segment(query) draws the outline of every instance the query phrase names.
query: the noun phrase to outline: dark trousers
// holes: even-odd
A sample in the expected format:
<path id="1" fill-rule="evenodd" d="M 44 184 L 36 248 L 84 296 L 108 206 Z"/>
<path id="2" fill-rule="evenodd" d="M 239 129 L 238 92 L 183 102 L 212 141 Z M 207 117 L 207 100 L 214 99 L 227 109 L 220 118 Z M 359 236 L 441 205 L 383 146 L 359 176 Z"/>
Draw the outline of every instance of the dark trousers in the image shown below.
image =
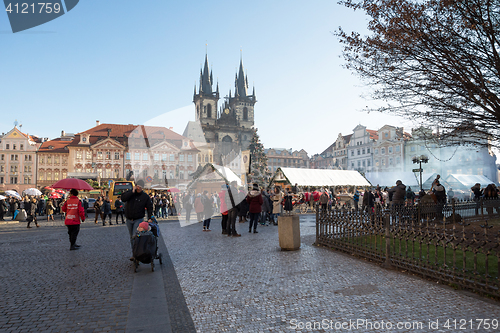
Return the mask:
<path id="1" fill-rule="evenodd" d="M 260 213 L 248 213 L 250 214 L 249 229 L 250 231 L 252 228 L 252 224 L 253 226 L 254 232 L 257 228 L 258 220 Z"/>
<path id="2" fill-rule="evenodd" d="M 27 226 L 28 228 L 33 221 L 37 227 L 38 226 L 37 219 L 36 220 L 36 215 L 31 215 L 33 216 L 28 216 L 27 220 L 28 222 Z"/>
<path id="3" fill-rule="evenodd" d="M 228 215 L 227 228 L 226 228 L 228 235 L 233 235 L 237 234 L 237 232 L 235 228 L 236 222 L 237 217 L 238 213 L 237 209 L 233 209 L 235 208 L 228 210 Z"/>
<path id="4" fill-rule="evenodd" d="M 76 242 L 78 233 L 79 233 L 80 228 L 80 224 L 76 224 L 78 225 L 67 225 L 69 239 L 71 246 L 74 246 Z"/>
<path id="5" fill-rule="evenodd" d="M 187 206 L 185 207 L 186 213 L 186 221 L 189 222 L 190 220 L 191 209 L 193 209 L 189 206 Z"/>
<path id="6" fill-rule="evenodd" d="M 124 216 L 122 211 L 118 212 L 117 210 L 116 215 L 116 222 L 118 225 L 118 216 L 121 216 L 122 225 L 124 222 L 125 224 L 124 220 Z"/>
<path id="7" fill-rule="evenodd" d="M 211 218 L 208 218 L 204 220 L 203 223 L 203 227 L 206 227 L 206 229 L 209 229 L 211 220 Z"/>
<path id="8" fill-rule="evenodd" d="M 3 207 L 0 207 L 0 220 L 4 220 L 4 212 Z"/>
<path id="9" fill-rule="evenodd" d="M 102 217 L 103 225 L 105 225 L 106 217 L 110 216 L 109 217 L 109 222 L 111 226 L 112 222 L 112 214 L 110 213 L 108 214 L 102 214 Z"/>
<path id="10" fill-rule="evenodd" d="M 221 227 L 223 232 L 227 232 L 227 228 L 228 214 L 222 215 L 221 223 Z"/>
<path id="11" fill-rule="evenodd" d="M 200 222 L 203 220 L 204 213 L 202 212 L 198 213 L 197 214 L 197 221 Z"/>

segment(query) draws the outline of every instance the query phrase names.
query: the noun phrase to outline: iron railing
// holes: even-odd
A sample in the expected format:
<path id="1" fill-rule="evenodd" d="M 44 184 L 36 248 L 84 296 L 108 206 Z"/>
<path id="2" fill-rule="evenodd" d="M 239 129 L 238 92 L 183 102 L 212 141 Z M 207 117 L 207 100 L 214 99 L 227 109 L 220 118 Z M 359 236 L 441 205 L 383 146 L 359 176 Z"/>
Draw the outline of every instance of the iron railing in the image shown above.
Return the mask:
<path id="1" fill-rule="evenodd" d="M 382 264 L 387 267 L 395 267 L 455 286 L 494 296 L 500 297 L 500 199 L 463 202 L 393 205 L 389 207 L 376 206 L 372 209 L 361 209 L 357 211 L 346 209 L 316 210 L 316 244 L 363 257 Z"/>

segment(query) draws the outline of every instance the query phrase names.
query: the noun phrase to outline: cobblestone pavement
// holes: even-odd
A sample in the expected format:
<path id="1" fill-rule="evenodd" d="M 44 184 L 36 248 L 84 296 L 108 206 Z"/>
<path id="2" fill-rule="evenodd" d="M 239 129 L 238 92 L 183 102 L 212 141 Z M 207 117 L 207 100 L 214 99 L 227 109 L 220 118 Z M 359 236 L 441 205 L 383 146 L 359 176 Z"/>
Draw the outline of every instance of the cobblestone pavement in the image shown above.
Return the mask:
<path id="1" fill-rule="evenodd" d="M 314 216 L 304 214 L 301 218 L 301 250 L 292 252 L 281 251 L 278 246 L 277 226 L 258 226 L 258 234 L 248 233 L 248 223 L 237 223 L 237 228 L 242 237 L 236 238 L 221 234 L 220 219 L 214 219 L 211 225 L 212 232 L 203 232 L 201 223 L 181 228 L 178 223 L 167 223 L 160 226 L 195 325 L 197 332 L 327 332 L 340 331 L 367 332 L 454 332 L 462 331 L 489 332 L 499 331 L 491 326 L 489 330 L 478 328 L 481 319 L 500 320 L 500 308 L 498 303 L 400 272 L 387 270 L 369 262 L 324 248 L 313 246 L 315 234 Z M 364 325 L 352 326 L 358 320 L 365 320 Z M 316 321 L 316 328 L 306 329 Z"/>
<path id="2" fill-rule="evenodd" d="M 248 233 L 248 223 L 236 223 L 242 238 L 228 237 L 220 233 L 220 219 L 213 219 L 210 232 L 203 232 L 201 224 L 193 224 L 181 227 L 177 220 L 159 221 L 164 242 L 160 242 L 160 250 L 164 255 L 164 263 L 151 273 L 149 266 L 141 265 L 138 273 L 134 273 L 129 258 L 128 232 L 123 224 L 106 228 L 88 221 L 83 224 L 78 241 L 84 246 L 78 251 L 70 251 L 66 231 L 62 221 L 42 222 L 40 228 L 26 229 L 26 223 L 0 224 L 0 251 L 2 262 L 0 273 L 0 332 L 272 332 L 328 332 L 339 331 L 366 332 L 495 332 L 499 329 L 478 329 L 478 319 L 500 320 L 500 308 L 498 303 L 399 272 L 386 270 L 374 264 L 324 248 L 313 246 L 315 229 L 314 215 L 301 216 L 301 250 L 291 252 L 279 251 L 277 226 L 258 226 L 258 234 Z"/>
<path id="3" fill-rule="evenodd" d="M 165 256 L 163 265 L 156 265 L 156 271 L 152 273 L 149 265 L 140 265 L 138 274 L 133 272 L 132 263 L 128 260 L 131 251 L 126 225 L 103 226 L 92 221 L 83 223 L 77 241 L 83 247 L 78 251 L 70 251 L 67 230 L 60 218 L 53 222 L 40 221 L 41 228 L 26 229 L 26 222 L 0 224 L 0 251 L 2 262 L 0 273 L 0 332 L 184 332 L 194 332 L 194 328 L 164 243 L 160 242 L 160 250 Z"/>

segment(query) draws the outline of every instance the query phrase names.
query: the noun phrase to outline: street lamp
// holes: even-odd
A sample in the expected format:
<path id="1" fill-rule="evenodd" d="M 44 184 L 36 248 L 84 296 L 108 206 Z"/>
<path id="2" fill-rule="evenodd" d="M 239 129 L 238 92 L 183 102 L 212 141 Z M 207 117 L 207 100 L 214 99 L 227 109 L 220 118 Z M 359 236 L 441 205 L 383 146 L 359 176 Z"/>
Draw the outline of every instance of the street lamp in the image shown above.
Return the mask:
<path id="1" fill-rule="evenodd" d="M 428 163 L 429 158 L 425 155 L 419 155 L 421 156 L 416 156 L 412 157 L 412 162 L 415 164 L 419 163 L 419 169 L 414 169 L 411 171 L 415 172 L 419 172 L 420 174 L 420 189 L 422 192 L 422 174 L 423 170 L 422 167 L 422 163 Z"/>

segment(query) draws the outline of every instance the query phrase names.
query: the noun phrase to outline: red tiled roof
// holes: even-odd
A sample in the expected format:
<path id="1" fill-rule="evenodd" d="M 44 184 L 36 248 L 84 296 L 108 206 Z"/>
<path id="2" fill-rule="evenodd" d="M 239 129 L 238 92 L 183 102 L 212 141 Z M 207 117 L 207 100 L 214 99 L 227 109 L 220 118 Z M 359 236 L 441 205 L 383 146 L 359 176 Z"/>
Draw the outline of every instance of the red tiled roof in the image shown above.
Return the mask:
<path id="1" fill-rule="evenodd" d="M 155 143 L 166 140 L 181 148 L 182 140 L 188 139 L 176 133 L 171 130 L 164 127 L 152 126 L 136 125 L 130 124 L 126 125 L 116 124 L 101 124 L 85 131 L 78 133 L 70 146 L 79 146 L 80 138 L 81 134 L 87 134 L 90 136 L 89 141 L 91 145 L 107 138 L 108 136 L 108 130 L 110 130 L 109 137 L 117 141 L 124 146 L 128 146 L 128 142 L 129 138 L 144 139 L 149 147 L 153 146 Z"/>
<path id="2" fill-rule="evenodd" d="M 370 139 L 378 140 L 378 131 L 374 130 L 367 130 L 369 129 L 365 130 L 370 134 Z"/>
<path id="3" fill-rule="evenodd" d="M 71 144 L 71 141 L 62 141 L 61 138 L 59 138 L 52 140 L 44 142 L 43 142 L 38 151 L 40 153 L 44 153 L 48 152 L 53 153 L 68 153 L 68 150 L 64 148 Z M 48 148 L 50 147 L 54 147 L 52 149 Z"/>

